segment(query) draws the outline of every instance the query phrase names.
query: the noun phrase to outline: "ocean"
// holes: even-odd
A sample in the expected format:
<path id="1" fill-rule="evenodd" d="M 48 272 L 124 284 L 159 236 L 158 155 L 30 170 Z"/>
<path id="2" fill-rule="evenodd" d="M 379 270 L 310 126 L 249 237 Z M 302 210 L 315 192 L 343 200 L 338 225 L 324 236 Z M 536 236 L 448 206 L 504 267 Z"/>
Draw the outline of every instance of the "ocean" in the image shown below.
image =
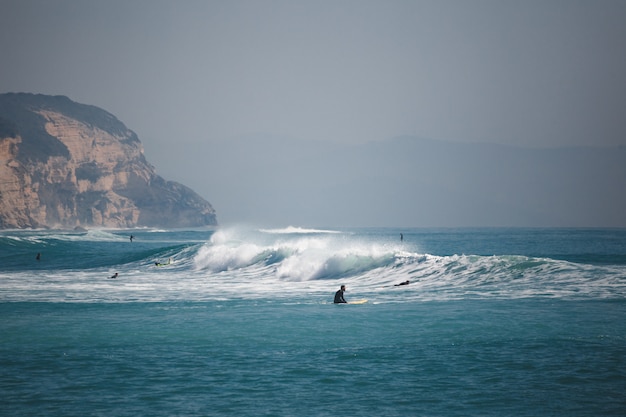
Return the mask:
<path id="1" fill-rule="evenodd" d="M 178 230 L 0 231 L 0 416 L 604 416 L 626 416 L 626 229 L 408 229 L 374 228 L 334 229 L 222 227 L 211 230 Z M 344 284 L 347 302 L 366 299 L 366 304 L 332 304 L 333 295 Z"/>

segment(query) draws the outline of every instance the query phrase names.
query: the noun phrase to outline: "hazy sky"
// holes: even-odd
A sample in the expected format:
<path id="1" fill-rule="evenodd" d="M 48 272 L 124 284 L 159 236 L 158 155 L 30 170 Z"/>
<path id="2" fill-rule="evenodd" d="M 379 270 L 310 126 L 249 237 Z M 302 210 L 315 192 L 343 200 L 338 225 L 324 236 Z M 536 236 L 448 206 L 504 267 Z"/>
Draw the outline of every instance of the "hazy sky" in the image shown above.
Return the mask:
<path id="1" fill-rule="evenodd" d="M 76 101 L 99 106 L 112 113 L 139 135 L 149 160 L 158 167 L 163 167 L 174 142 L 182 154 L 194 152 L 194 143 L 206 144 L 252 133 L 265 133 L 300 140 L 316 139 L 348 143 L 382 140 L 401 135 L 465 142 L 490 142 L 537 147 L 572 145 L 626 145 L 626 1 L 616 0 L 497 0 L 369 1 L 363 0 L 297 1 L 27 0 L 0 0 L 0 92 L 27 92 L 65 95 Z"/>

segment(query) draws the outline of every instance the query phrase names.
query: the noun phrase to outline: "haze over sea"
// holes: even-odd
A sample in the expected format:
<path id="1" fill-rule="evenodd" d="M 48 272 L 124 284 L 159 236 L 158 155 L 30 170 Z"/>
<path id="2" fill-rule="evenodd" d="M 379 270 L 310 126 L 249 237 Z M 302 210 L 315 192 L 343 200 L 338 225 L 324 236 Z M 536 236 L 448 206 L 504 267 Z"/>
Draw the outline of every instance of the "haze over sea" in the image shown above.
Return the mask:
<path id="1" fill-rule="evenodd" d="M 308 229 L 297 227 L 262 229 L 232 227 L 213 230 L 177 230 L 1 231 L 0 241 L 0 415 L 93 416 L 199 416 L 216 415 L 293 416 L 412 416 L 525 416 L 560 415 L 575 416 L 624 415 L 626 404 L 626 229 L 394 229 L 390 228 Z M 346 300 L 368 299 L 364 305 L 332 305 L 333 293 L 344 283 Z M 410 285 L 394 286 L 409 279 Z"/>

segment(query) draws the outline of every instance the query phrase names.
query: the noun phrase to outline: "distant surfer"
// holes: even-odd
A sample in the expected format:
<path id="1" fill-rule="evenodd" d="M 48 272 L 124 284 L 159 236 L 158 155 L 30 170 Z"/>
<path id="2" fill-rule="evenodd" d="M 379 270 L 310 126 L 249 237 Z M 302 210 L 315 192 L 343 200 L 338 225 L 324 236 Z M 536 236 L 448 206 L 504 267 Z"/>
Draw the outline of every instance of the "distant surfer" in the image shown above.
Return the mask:
<path id="1" fill-rule="evenodd" d="M 170 265 L 171 263 L 171 258 L 169 258 L 167 263 L 155 262 L 155 266 L 159 267 L 162 266 Z"/>
<path id="2" fill-rule="evenodd" d="M 114 275 L 109 278 L 111 279 L 116 279 L 118 277 L 118 273 L 117 272 L 113 274 Z"/>
<path id="3" fill-rule="evenodd" d="M 131 233 L 130 238 L 130 242 L 132 242 L 134 238 L 134 237 Z"/>
<path id="4" fill-rule="evenodd" d="M 398 284 L 393 285 L 395 286 L 398 286 L 409 285 L 410 281 L 408 280 L 405 281 Z"/>
<path id="5" fill-rule="evenodd" d="M 37 253 L 36 258 L 37 261 L 40 261 L 41 257 L 41 254 L 39 253 Z"/>
<path id="6" fill-rule="evenodd" d="M 403 235 L 404 234 L 400 233 L 400 237 L 401 243 L 403 240 Z"/>
<path id="7" fill-rule="evenodd" d="M 347 303 L 347 302 L 344 298 L 343 293 L 344 293 L 346 289 L 345 285 L 341 285 L 340 289 L 335 293 L 334 299 L 334 303 Z"/>

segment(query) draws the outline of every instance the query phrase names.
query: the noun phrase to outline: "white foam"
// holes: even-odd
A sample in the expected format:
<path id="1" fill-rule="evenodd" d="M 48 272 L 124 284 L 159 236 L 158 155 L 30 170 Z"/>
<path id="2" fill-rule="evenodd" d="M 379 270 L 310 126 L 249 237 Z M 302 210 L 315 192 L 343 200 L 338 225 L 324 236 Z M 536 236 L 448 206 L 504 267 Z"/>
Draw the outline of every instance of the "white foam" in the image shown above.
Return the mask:
<path id="1" fill-rule="evenodd" d="M 519 256 L 487 256 L 465 255 L 437 256 L 413 252 L 404 245 L 376 241 L 350 234 L 273 234 L 246 231 L 239 229 L 221 229 L 212 234 L 208 242 L 175 249 L 162 253 L 175 261 L 170 265 L 156 268 L 152 258 L 121 265 L 80 271 L 60 271 L 0 272 L 0 301 L 56 301 L 107 302 L 238 299 L 243 298 L 317 302 L 328 299 L 341 284 L 348 285 L 347 298 L 368 298 L 374 303 L 386 303 L 495 297 L 503 298 L 548 297 L 562 298 L 577 297 L 626 298 L 626 268 L 622 266 L 593 266 L 548 259 Z M 90 238 L 126 239 L 106 231 L 95 231 Z M 410 285 L 398 287 L 394 285 L 410 279 Z M 119 273 L 118 279 L 108 279 L 115 272 Z"/>
<path id="2" fill-rule="evenodd" d="M 272 234 L 337 234 L 341 233 L 340 231 L 319 229 L 312 229 L 299 227 L 290 226 L 280 229 L 259 229 L 260 232 Z"/>

